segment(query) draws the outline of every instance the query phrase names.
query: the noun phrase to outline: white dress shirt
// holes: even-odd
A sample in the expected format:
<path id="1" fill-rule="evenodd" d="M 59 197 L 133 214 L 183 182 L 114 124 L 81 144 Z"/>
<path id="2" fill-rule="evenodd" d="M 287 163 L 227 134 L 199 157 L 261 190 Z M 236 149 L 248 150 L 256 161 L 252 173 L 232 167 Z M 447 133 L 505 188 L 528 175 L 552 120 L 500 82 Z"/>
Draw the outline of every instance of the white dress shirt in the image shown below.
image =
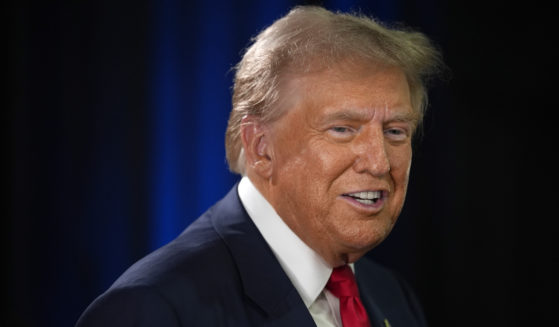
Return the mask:
<path id="1" fill-rule="evenodd" d="M 339 309 L 339 299 L 324 288 L 332 272 L 332 268 L 312 249 L 303 242 L 285 223 L 266 199 L 261 194 L 247 177 L 242 177 L 238 187 L 238 193 L 241 201 L 248 214 L 270 247 L 287 275 L 298 292 L 316 324 L 320 327 L 333 326 L 342 327 Z"/>

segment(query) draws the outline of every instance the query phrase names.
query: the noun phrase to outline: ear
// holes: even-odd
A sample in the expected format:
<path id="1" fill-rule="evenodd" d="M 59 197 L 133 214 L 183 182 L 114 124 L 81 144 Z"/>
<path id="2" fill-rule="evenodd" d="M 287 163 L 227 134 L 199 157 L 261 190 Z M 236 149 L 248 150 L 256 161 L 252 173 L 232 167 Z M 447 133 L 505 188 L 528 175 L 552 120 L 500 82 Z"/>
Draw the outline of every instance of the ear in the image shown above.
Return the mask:
<path id="1" fill-rule="evenodd" d="M 240 132 L 246 159 L 246 168 L 251 170 L 264 179 L 270 178 L 272 174 L 272 149 L 270 141 L 269 127 L 262 123 L 257 117 L 248 115 L 244 117 L 241 122 L 241 128 Z"/>

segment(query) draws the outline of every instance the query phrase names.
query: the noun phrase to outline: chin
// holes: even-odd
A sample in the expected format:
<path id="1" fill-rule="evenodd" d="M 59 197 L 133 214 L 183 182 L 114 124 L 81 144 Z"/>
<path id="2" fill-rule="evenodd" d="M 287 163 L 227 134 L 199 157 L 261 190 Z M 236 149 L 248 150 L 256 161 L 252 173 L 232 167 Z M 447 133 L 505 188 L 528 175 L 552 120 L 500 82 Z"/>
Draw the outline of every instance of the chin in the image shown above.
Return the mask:
<path id="1" fill-rule="evenodd" d="M 358 227 L 355 233 L 350 234 L 346 234 L 346 240 L 348 245 L 356 250 L 360 250 L 369 251 L 384 241 L 389 234 L 392 229 L 393 224 L 387 223 L 381 223 L 378 221 L 373 222 L 373 226 L 362 227 Z"/>
<path id="2" fill-rule="evenodd" d="M 335 261 L 328 261 L 334 267 L 336 267 L 345 264 L 354 263 L 368 252 L 374 248 L 384 240 L 386 233 L 380 233 L 376 231 L 370 231 L 372 232 L 364 233 L 338 234 L 337 239 L 331 239 L 334 244 L 338 244 L 338 246 L 331 249 L 336 252 L 330 253 L 334 255 L 329 257 Z"/>
<path id="3" fill-rule="evenodd" d="M 345 243 L 350 253 L 361 253 L 363 254 L 371 250 L 381 243 L 387 236 L 390 232 L 383 229 L 379 230 L 375 229 L 363 234 L 361 230 L 359 235 L 345 235 Z"/>

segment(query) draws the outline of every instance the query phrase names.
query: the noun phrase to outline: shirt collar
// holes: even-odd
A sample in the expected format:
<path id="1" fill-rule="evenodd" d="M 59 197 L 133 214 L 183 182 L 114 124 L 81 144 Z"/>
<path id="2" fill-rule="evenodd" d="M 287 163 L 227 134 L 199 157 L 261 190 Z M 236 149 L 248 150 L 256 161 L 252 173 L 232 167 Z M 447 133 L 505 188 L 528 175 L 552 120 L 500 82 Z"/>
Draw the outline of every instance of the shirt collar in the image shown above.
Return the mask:
<path id="1" fill-rule="evenodd" d="M 238 193 L 241 201 L 248 214 L 268 244 L 305 304 L 309 308 L 323 290 L 332 272 L 332 268 L 312 249 L 303 242 L 285 223 L 270 204 L 252 183 L 248 177 L 242 177 L 238 187 Z"/>

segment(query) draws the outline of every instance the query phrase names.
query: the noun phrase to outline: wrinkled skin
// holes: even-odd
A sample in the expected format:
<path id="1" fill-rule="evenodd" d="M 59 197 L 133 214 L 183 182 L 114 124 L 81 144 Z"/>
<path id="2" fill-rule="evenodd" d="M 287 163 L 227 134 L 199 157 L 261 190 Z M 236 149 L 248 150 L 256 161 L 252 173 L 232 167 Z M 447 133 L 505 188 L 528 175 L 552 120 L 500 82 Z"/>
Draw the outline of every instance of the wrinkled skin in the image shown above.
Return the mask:
<path id="1" fill-rule="evenodd" d="M 345 65 L 343 69 L 325 70 L 291 78 L 284 84 L 285 113 L 272 123 L 263 124 L 248 116 L 242 134 L 247 160 L 247 175 L 290 228 L 309 246 L 319 253 L 326 262 L 333 267 L 355 261 L 386 238 L 392 229 L 401 211 L 405 198 L 412 156 L 411 139 L 417 124 L 417 113 L 412 109 L 408 83 L 402 71 L 394 67 Z M 362 191 L 380 191 L 381 197 L 374 203 L 363 203 L 348 195 Z"/>

